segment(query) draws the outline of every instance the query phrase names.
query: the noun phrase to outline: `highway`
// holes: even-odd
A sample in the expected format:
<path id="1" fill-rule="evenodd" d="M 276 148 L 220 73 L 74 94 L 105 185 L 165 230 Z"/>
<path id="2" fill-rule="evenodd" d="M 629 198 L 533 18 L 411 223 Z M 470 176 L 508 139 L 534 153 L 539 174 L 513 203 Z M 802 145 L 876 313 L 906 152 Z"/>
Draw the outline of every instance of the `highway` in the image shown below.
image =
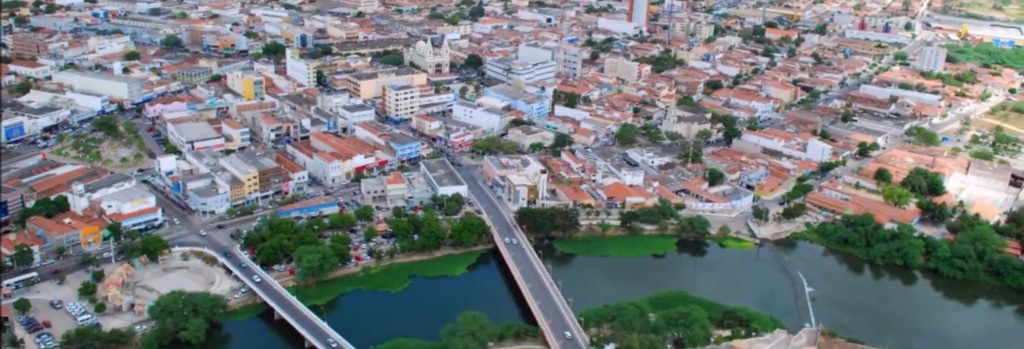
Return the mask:
<path id="1" fill-rule="evenodd" d="M 511 263 L 509 267 L 514 274 L 518 274 L 524 284 L 519 285 L 532 308 L 538 324 L 548 340 L 550 347 L 559 349 L 566 348 L 576 348 L 585 349 L 589 348 L 584 331 L 552 279 L 523 232 L 515 226 L 511 213 L 502 203 L 498 202 L 482 184 L 483 180 L 476 174 L 476 170 L 461 166 L 458 171 L 466 183 L 472 198 L 479 206 L 489 220 L 496 235 L 496 242 L 503 253 L 509 253 L 506 257 Z M 518 239 L 521 243 L 513 245 L 503 243 L 505 237 Z M 566 339 L 563 333 L 569 331 L 574 339 Z"/>

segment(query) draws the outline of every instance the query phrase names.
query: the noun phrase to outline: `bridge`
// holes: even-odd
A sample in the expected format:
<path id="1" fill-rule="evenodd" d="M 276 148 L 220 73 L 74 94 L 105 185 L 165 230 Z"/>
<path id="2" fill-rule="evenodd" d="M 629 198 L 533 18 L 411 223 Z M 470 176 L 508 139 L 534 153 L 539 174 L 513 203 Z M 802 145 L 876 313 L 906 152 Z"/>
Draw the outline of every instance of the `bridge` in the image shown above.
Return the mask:
<path id="1" fill-rule="evenodd" d="M 470 195 L 483 211 L 483 217 L 492 228 L 492 235 L 504 260 L 509 267 L 511 272 L 535 318 L 550 348 L 557 349 L 589 349 L 589 339 L 555 282 L 525 235 L 514 222 L 509 208 L 497 200 L 487 188 L 482 185 L 483 181 L 474 172 L 462 166 L 458 171 L 468 188 Z M 504 244 L 505 237 L 519 239 L 519 244 Z M 572 335 L 571 339 L 565 336 L 566 331 Z"/>
<path id="2" fill-rule="evenodd" d="M 229 247 L 214 239 L 210 239 L 208 246 L 197 243 L 179 243 L 171 251 L 190 251 L 199 250 L 214 256 L 226 267 L 259 296 L 260 300 L 273 308 L 275 319 L 283 319 L 290 323 L 305 339 L 305 347 L 315 347 L 321 349 L 341 348 L 348 349 L 356 348 L 351 344 L 264 271 L 254 262 L 247 258 L 237 246 Z M 223 256 L 224 252 L 237 255 L 239 259 L 228 259 Z M 257 275 L 264 281 L 260 282 L 253 281 L 253 275 Z M 330 344 L 328 339 L 333 339 L 334 345 Z M 244 263 L 246 268 L 240 267 Z"/>

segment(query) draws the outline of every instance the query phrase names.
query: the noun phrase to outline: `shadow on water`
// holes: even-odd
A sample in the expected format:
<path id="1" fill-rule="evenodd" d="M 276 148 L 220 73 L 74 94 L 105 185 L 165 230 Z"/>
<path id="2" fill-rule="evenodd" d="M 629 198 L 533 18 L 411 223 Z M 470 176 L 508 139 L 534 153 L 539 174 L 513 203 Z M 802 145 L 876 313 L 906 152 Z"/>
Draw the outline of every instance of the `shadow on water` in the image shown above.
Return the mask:
<path id="1" fill-rule="evenodd" d="M 685 239 L 681 239 L 676 242 L 677 252 L 680 255 L 685 255 L 697 258 L 705 257 L 709 252 L 708 250 L 711 245 L 705 240 Z"/>

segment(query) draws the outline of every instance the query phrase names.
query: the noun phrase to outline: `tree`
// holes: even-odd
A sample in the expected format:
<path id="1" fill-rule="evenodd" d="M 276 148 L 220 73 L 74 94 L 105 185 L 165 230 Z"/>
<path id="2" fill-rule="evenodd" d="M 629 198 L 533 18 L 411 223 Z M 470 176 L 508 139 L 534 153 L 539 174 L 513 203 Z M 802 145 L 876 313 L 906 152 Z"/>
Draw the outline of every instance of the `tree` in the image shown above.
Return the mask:
<path id="1" fill-rule="evenodd" d="M 910 191 L 905 188 L 893 185 L 890 185 L 883 188 L 882 193 L 883 200 L 889 204 L 898 207 L 905 207 L 910 201 L 913 195 Z"/>
<path id="2" fill-rule="evenodd" d="M 142 55 L 138 52 L 133 50 L 128 52 L 124 54 L 123 59 L 125 61 L 136 61 L 140 59 Z"/>
<path id="3" fill-rule="evenodd" d="M 866 157 L 870 156 L 871 152 L 876 151 L 880 149 L 879 143 L 875 143 L 859 142 L 857 148 L 857 156 L 862 157 Z"/>
<path id="4" fill-rule="evenodd" d="M 163 48 L 170 49 L 175 49 L 179 48 L 183 46 L 183 40 L 176 35 L 168 35 L 163 38 L 160 43 Z"/>
<path id="5" fill-rule="evenodd" d="M 378 235 L 376 228 L 372 225 L 368 225 L 363 231 L 363 239 L 368 242 L 374 240 Z"/>
<path id="6" fill-rule="evenodd" d="M 628 124 L 623 124 L 615 134 L 616 145 L 617 144 L 621 146 L 629 146 L 635 144 L 637 139 L 637 135 L 638 129 L 636 125 L 627 123 Z"/>
<path id="7" fill-rule="evenodd" d="M 91 282 L 98 284 L 102 282 L 105 277 L 105 273 L 103 269 L 97 269 L 93 270 L 90 275 L 90 278 Z"/>
<path id="8" fill-rule="evenodd" d="M 893 177 L 891 173 L 888 169 L 884 168 L 879 168 L 874 172 L 873 178 L 877 183 L 884 184 L 892 183 Z"/>
<path id="9" fill-rule="evenodd" d="M 164 253 L 170 251 L 170 245 L 162 236 L 150 234 L 142 238 L 139 244 L 141 249 L 141 253 L 146 256 L 149 260 L 154 261 L 159 260 L 159 257 Z"/>
<path id="10" fill-rule="evenodd" d="M 63 334 L 60 341 L 60 348 L 89 349 L 101 349 L 118 348 L 126 346 L 135 339 L 135 333 L 128 329 L 112 329 L 106 332 L 100 326 L 82 326 L 71 329 Z"/>
<path id="11" fill-rule="evenodd" d="M 64 246 L 59 246 L 55 248 L 54 253 L 57 255 L 58 259 L 62 259 L 67 253 L 67 248 Z"/>
<path id="12" fill-rule="evenodd" d="M 468 213 L 452 226 L 450 232 L 451 244 L 458 247 L 475 246 L 484 242 L 488 236 L 490 231 L 485 221 L 481 218 L 472 213 Z"/>
<path id="13" fill-rule="evenodd" d="M 791 220 L 799 217 L 805 214 L 807 208 L 804 203 L 797 203 L 786 207 L 782 210 L 780 214 L 783 219 Z"/>
<path id="14" fill-rule="evenodd" d="M 97 289 L 97 285 L 90 281 L 83 281 L 80 285 L 77 291 L 80 297 L 84 298 L 88 298 L 96 294 Z"/>
<path id="15" fill-rule="evenodd" d="M 940 138 L 938 134 L 926 128 L 919 126 L 914 126 L 907 130 L 905 134 L 915 139 L 915 143 L 922 145 L 929 146 L 938 146 L 941 142 Z"/>
<path id="16" fill-rule="evenodd" d="M 464 64 L 469 67 L 473 69 L 479 70 L 484 64 L 482 57 L 476 54 L 469 54 L 465 60 Z"/>
<path id="17" fill-rule="evenodd" d="M 704 142 L 706 142 L 712 138 L 713 134 L 711 130 L 707 129 L 702 129 L 697 132 L 696 137 L 698 139 Z"/>
<path id="18" fill-rule="evenodd" d="M 687 306 L 668 310 L 658 314 L 656 318 L 656 327 L 668 333 L 675 347 L 685 348 L 702 347 L 708 345 L 712 336 L 712 326 L 707 313 L 701 308 L 697 306 Z"/>
<path id="19" fill-rule="evenodd" d="M 715 168 L 710 168 L 706 171 L 704 179 L 708 181 L 708 186 L 716 186 L 721 184 L 725 182 L 726 177 L 724 173 L 719 170 Z"/>
<path id="20" fill-rule="evenodd" d="M 98 302 L 94 307 L 94 311 L 99 314 L 105 312 L 107 306 L 105 302 Z"/>
<path id="21" fill-rule="evenodd" d="M 13 304 L 14 309 L 23 314 L 27 314 L 31 310 L 32 306 L 31 301 L 26 298 L 18 298 Z"/>
<path id="22" fill-rule="evenodd" d="M 225 297 L 207 292 L 190 292 L 175 290 L 162 295 L 154 301 L 148 309 L 149 317 L 158 323 L 152 331 L 148 332 L 146 336 L 153 336 L 147 340 L 165 345 L 176 340 L 188 346 L 194 346 L 198 345 L 206 340 L 208 331 L 219 322 L 228 307 Z"/>
<path id="23" fill-rule="evenodd" d="M 486 348 L 495 335 L 493 325 L 484 313 L 477 312 L 465 312 L 459 314 L 456 318 L 455 322 L 447 325 L 441 330 L 441 339 L 445 348 L 452 349 L 473 349 Z"/>
<path id="24" fill-rule="evenodd" d="M 711 224 L 704 216 L 690 216 L 679 219 L 676 226 L 676 234 L 685 236 L 692 235 L 705 235 L 710 234 Z"/>
<path id="25" fill-rule="evenodd" d="M 900 186 L 906 188 L 914 194 L 922 196 L 931 197 L 941 196 L 946 193 L 944 185 L 944 180 L 941 174 L 929 171 L 923 168 L 917 167 L 910 171 L 906 177 L 901 181 Z"/>
<path id="26" fill-rule="evenodd" d="M 110 234 L 110 238 L 112 241 L 119 242 L 123 239 L 123 233 L 122 224 L 119 222 L 113 222 L 108 225 L 106 229 Z"/>
<path id="27" fill-rule="evenodd" d="M 924 218 L 934 222 L 942 223 L 952 218 L 952 212 L 949 207 L 946 206 L 927 199 L 918 199 L 916 203 L 917 208 L 920 209 Z"/>
<path id="28" fill-rule="evenodd" d="M 350 213 L 336 213 L 328 216 L 328 225 L 330 228 L 337 229 L 346 230 L 350 229 L 356 225 L 356 219 L 354 215 Z"/>
<path id="29" fill-rule="evenodd" d="M 79 264 L 84 265 L 91 265 L 95 263 L 97 259 L 96 255 L 85 253 L 79 256 Z"/>
<path id="30" fill-rule="evenodd" d="M 575 209 L 560 207 L 543 208 L 525 207 L 521 207 L 515 213 L 515 219 L 525 233 L 540 236 L 552 236 L 558 233 L 565 235 L 576 231 L 580 228 L 579 217 L 579 211 Z"/>
<path id="31" fill-rule="evenodd" d="M 369 222 L 373 221 L 375 214 L 374 207 L 366 205 L 362 205 L 353 212 L 355 218 L 360 221 Z"/>
<path id="32" fill-rule="evenodd" d="M 339 264 L 347 264 L 352 260 L 351 251 L 351 238 L 346 234 L 336 234 L 331 236 L 328 245 L 337 259 Z"/>
<path id="33" fill-rule="evenodd" d="M 572 136 L 562 133 L 557 133 L 550 147 L 553 155 L 558 156 L 558 151 L 559 152 L 563 149 L 571 147 L 574 143 Z"/>
<path id="34" fill-rule="evenodd" d="M 537 153 L 542 151 L 546 149 L 547 148 L 543 143 L 539 142 L 534 142 L 536 143 L 531 143 L 528 148 L 529 151 L 533 153 Z"/>
<path id="35" fill-rule="evenodd" d="M 379 62 L 382 65 L 399 66 L 404 64 L 404 58 L 399 54 L 395 54 L 394 53 L 383 56 Z"/>
<path id="36" fill-rule="evenodd" d="M 306 245 L 298 248 L 294 254 L 299 278 L 306 280 L 314 280 L 328 273 L 336 268 L 339 263 L 339 257 L 332 248 L 326 245 Z"/>
<path id="37" fill-rule="evenodd" d="M 26 267 L 31 265 L 36 262 L 35 254 L 32 248 L 26 244 L 20 243 L 16 245 L 13 253 L 11 257 L 11 261 L 18 267 Z"/>
<path id="38" fill-rule="evenodd" d="M 262 56 L 270 58 L 275 60 L 279 60 L 284 57 L 287 49 L 284 45 L 276 41 L 272 41 L 265 44 L 261 50 Z"/>

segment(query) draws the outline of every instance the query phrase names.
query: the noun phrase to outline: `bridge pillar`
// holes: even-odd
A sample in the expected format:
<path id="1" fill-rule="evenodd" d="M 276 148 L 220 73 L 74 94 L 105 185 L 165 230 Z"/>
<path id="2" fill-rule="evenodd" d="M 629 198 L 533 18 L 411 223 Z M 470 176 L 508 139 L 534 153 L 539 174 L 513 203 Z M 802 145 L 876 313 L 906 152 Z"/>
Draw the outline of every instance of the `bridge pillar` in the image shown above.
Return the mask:
<path id="1" fill-rule="evenodd" d="M 304 342 L 304 348 L 309 348 L 315 346 L 307 339 L 305 339 Z"/>
<path id="2" fill-rule="evenodd" d="M 273 315 L 274 313 L 274 320 L 281 320 L 282 318 L 282 317 L 278 311 L 274 310 Z"/>

